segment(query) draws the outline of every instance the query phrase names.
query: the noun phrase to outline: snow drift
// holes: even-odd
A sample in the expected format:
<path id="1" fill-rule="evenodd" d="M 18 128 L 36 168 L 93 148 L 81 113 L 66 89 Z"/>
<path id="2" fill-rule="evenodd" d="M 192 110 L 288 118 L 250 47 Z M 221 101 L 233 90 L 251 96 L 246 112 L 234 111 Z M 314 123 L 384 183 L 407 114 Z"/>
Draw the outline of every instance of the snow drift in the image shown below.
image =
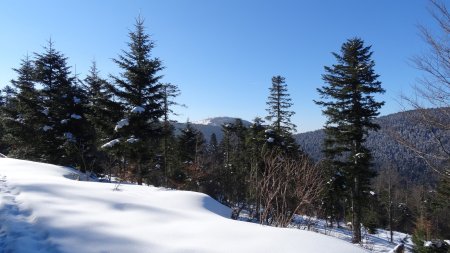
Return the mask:
<path id="1" fill-rule="evenodd" d="M 292 229 L 282 229 L 228 219 L 231 210 L 206 195 L 193 192 L 169 190 L 161 188 L 133 185 L 121 185 L 118 191 L 113 191 L 114 184 L 71 180 L 80 176 L 76 171 L 63 167 L 2 157 L 0 161 L 0 248 L 5 252 L 167 252 L 253 252 L 257 253 L 298 252 L 340 252 L 344 253 L 365 252 L 363 249 L 341 240 L 311 232 Z"/>

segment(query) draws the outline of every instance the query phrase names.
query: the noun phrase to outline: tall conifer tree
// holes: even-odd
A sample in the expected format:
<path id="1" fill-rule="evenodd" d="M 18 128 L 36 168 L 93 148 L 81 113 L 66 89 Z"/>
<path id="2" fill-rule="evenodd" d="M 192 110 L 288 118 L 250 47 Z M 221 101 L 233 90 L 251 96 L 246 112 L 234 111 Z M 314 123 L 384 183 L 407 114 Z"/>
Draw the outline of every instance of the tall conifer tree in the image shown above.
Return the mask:
<path id="1" fill-rule="evenodd" d="M 74 88 L 74 83 L 75 77 L 71 76 L 70 67 L 67 63 L 67 58 L 55 49 L 52 41 L 50 40 L 43 54 L 36 54 L 35 59 L 35 82 L 42 87 L 40 105 L 42 107 L 41 116 L 43 119 L 39 128 L 43 136 L 42 149 L 41 147 L 42 157 L 44 161 L 52 163 L 70 165 L 71 162 L 66 153 L 67 141 L 75 140 L 75 136 L 70 131 L 73 129 L 72 124 L 78 124 L 75 122 L 83 117 L 73 111 L 76 101 L 77 92 Z"/>
<path id="2" fill-rule="evenodd" d="M 102 147 L 109 138 L 117 138 L 116 133 L 114 130 L 115 125 L 122 117 L 122 108 L 120 104 L 114 100 L 114 87 L 104 79 L 100 77 L 100 73 L 95 62 L 93 62 L 87 76 L 84 80 L 84 86 L 86 90 L 88 103 L 86 105 L 86 117 L 92 126 L 94 131 L 93 136 L 96 149 L 96 160 L 97 166 L 101 167 L 110 174 L 112 173 L 112 167 L 120 156 L 115 148 L 111 148 L 113 145 L 103 148 Z"/>
<path id="3" fill-rule="evenodd" d="M 272 79 L 272 85 L 270 89 L 270 94 L 266 103 L 268 107 L 266 110 L 269 113 L 266 119 L 272 122 L 272 127 L 278 134 L 282 135 L 286 133 L 290 133 L 295 131 L 296 125 L 291 122 L 291 117 L 296 113 L 290 110 L 290 108 L 293 104 L 291 100 L 290 96 L 288 92 L 287 85 L 285 82 L 285 78 L 281 76 L 273 76 Z"/>
<path id="4" fill-rule="evenodd" d="M 34 68 L 32 62 L 27 55 L 25 59 L 23 59 L 19 68 L 13 70 L 17 73 L 18 77 L 10 82 L 14 88 L 14 96 L 11 101 L 14 106 L 4 107 L 4 118 L 6 143 L 9 143 L 10 149 L 9 155 L 13 157 L 32 160 L 38 160 L 39 155 L 40 131 L 38 131 L 38 126 L 41 119 L 40 115 L 42 109 L 39 105 L 39 93 L 36 89 L 34 83 Z"/>
<path id="5" fill-rule="evenodd" d="M 379 110 L 385 102 L 377 102 L 374 97 L 375 94 L 385 92 L 378 80 L 379 75 L 374 72 L 375 63 L 372 59 L 371 46 L 365 46 L 363 40 L 355 38 L 349 40 L 342 45 L 340 54 L 332 53 L 338 62 L 330 67 L 325 67 L 325 73 L 322 77 L 327 85 L 317 89 L 323 100 L 315 102 L 324 107 L 323 113 L 328 117 L 325 127 L 326 137 L 324 143 L 324 152 L 327 159 L 331 161 L 331 170 L 336 174 L 342 174 L 346 180 L 345 184 L 348 186 L 352 207 L 353 243 L 361 242 L 361 234 L 360 225 L 362 221 L 362 208 L 364 204 L 365 194 L 370 186 L 370 180 L 375 174 L 371 169 L 371 153 L 364 145 L 369 130 L 376 130 L 380 127 L 372 120 L 379 115 Z"/>
<path id="6" fill-rule="evenodd" d="M 161 61 L 157 58 L 152 58 L 151 52 L 154 47 L 154 44 L 149 35 L 144 32 L 144 20 L 138 16 L 135 26 L 135 30 L 129 33 L 129 51 L 125 51 L 114 61 L 123 71 L 119 77 L 111 76 L 118 87 L 116 94 L 123 106 L 124 114 L 124 118 L 117 123 L 116 130 L 119 134 L 121 138 L 121 145 L 125 152 L 126 159 L 128 160 L 128 169 L 131 170 L 139 184 L 143 184 L 143 179 L 148 173 L 150 169 L 157 165 L 155 158 L 161 140 L 162 130 L 160 120 L 164 113 L 161 102 L 162 96 L 159 72 L 163 69 Z"/>

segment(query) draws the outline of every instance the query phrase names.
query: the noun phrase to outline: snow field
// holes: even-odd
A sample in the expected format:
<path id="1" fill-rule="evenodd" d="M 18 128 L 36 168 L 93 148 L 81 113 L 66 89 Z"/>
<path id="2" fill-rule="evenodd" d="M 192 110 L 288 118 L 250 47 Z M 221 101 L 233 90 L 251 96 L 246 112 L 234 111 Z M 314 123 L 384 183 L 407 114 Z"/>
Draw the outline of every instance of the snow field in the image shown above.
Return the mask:
<path id="1" fill-rule="evenodd" d="M 0 207 L 1 219 L 0 244 L 4 252 L 149 252 L 165 253 L 186 252 L 224 252 L 268 253 L 283 252 L 334 252 L 339 253 L 366 252 L 365 250 L 342 240 L 307 231 L 269 227 L 228 219 L 232 211 L 206 195 L 199 193 L 136 185 L 122 185 L 114 192 L 114 184 L 94 182 L 77 181 L 69 178 L 77 178 L 76 171 L 58 166 L 6 158 L 0 158 L 0 178 L 2 178 L 0 192 L 1 202 Z"/>

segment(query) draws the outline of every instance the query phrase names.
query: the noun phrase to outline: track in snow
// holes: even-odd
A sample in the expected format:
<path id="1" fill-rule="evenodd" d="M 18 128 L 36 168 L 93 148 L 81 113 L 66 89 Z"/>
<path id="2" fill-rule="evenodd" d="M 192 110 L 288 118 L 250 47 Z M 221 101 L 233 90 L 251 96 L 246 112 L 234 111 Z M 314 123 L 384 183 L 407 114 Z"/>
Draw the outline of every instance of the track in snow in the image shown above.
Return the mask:
<path id="1" fill-rule="evenodd" d="M 17 197 L 20 193 L 14 188 L 8 185 L 7 178 L 4 176 L 0 176 L 0 253 L 26 253 L 45 252 L 54 253 L 58 252 L 57 248 L 48 240 L 48 233 L 38 228 L 31 215 L 31 211 L 20 207 L 22 205 L 17 201 Z"/>

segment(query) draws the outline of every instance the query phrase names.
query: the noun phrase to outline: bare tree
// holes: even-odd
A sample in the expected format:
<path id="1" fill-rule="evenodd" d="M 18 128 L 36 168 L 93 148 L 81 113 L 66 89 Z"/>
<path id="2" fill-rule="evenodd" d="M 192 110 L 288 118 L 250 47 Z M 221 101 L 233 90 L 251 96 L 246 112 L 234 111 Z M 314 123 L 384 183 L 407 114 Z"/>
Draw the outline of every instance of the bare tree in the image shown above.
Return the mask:
<path id="1" fill-rule="evenodd" d="M 433 31 L 425 26 L 418 26 L 423 39 L 428 46 L 429 51 L 412 59 L 413 64 L 418 70 L 422 71 L 423 75 L 414 87 L 415 95 L 414 97 L 403 96 L 403 99 L 411 106 L 420 112 L 417 118 L 419 124 L 422 124 L 428 128 L 432 138 L 429 139 L 430 145 L 434 147 L 432 151 L 421 148 L 412 141 L 399 134 L 396 136 L 399 141 L 414 152 L 428 164 L 431 169 L 441 176 L 450 178 L 450 171 L 448 166 L 442 166 L 450 161 L 450 143 L 449 139 L 450 127 L 450 13 L 443 1 L 437 0 L 430 0 L 430 12 L 438 26 L 438 31 Z M 431 110 L 426 108 L 436 108 Z"/>
<path id="2" fill-rule="evenodd" d="M 324 184 L 321 172 L 310 161 L 306 156 L 301 156 L 297 159 L 290 158 L 277 150 L 273 150 L 266 153 L 263 157 L 265 166 L 263 174 L 258 183 L 258 190 L 260 205 L 262 209 L 261 219 L 260 220 L 262 224 L 267 224 L 282 227 L 286 227 L 291 221 L 294 215 L 307 208 L 312 205 L 319 197 Z"/>

